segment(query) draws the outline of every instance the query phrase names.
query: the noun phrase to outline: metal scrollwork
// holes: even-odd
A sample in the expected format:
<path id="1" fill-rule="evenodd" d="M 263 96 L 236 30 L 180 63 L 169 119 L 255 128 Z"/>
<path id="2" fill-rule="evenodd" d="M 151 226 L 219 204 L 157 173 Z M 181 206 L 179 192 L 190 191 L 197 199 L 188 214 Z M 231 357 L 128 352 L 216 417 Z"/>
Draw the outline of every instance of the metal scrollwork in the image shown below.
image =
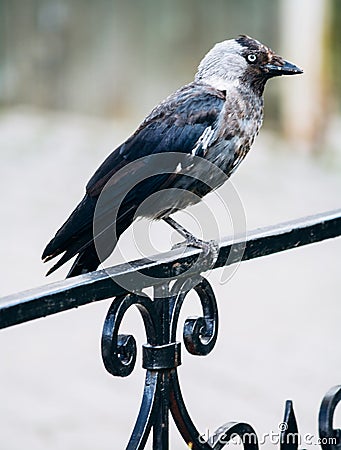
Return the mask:
<path id="1" fill-rule="evenodd" d="M 115 376 L 127 377 L 133 371 L 136 360 L 136 343 L 135 338 L 131 335 L 119 335 L 118 331 L 125 312 L 133 305 L 137 306 L 143 318 L 146 330 L 148 343 L 155 346 L 156 340 L 156 334 L 157 320 L 155 308 L 151 300 L 147 297 L 134 294 L 126 294 L 128 295 L 116 298 L 112 304 L 109 310 L 104 324 L 102 338 L 102 355 L 104 364 L 109 373 Z"/>
<path id="2" fill-rule="evenodd" d="M 341 400 L 341 385 L 338 385 L 331 388 L 327 393 L 323 399 L 320 410 L 319 415 L 319 426 L 320 444 L 323 450 L 341 450 L 341 429 L 333 429 L 333 423 L 334 413 L 336 408 L 338 404 Z"/>
<path id="3" fill-rule="evenodd" d="M 111 375 L 126 377 L 134 370 L 137 348 L 134 336 L 119 334 L 120 325 L 127 310 L 132 306 L 136 306 L 141 314 L 145 328 L 147 341 L 142 347 L 142 364 L 146 371 L 145 386 L 139 413 L 131 437 L 127 446 L 128 450 L 143 449 L 151 432 L 153 432 L 153 450 L 164 450 L 169 448 L 169 411 L 182 437 L 190 449 L 203 450 L 219 450 L 226 446 L 233 438 L 238 437 L 245 450 L 258 450 L 258 439 L 255 431 L 249 424 L 240 422 L 229 422 L 219 428 L 210 436 L 202 435 L 195 426 L 186 408 L 180 386 L 177 369 L 181 362 L 181 343 L 176 341 L 176 335 L 181 309 L 189 292 L 194 290 L 198 296 L 202 310 L 202 316 L 186 318 L 183 330 L 183 338 L 186 349 L 193 355 L 204 356 L 210 353 L 216 343 L 218 330 L 218 310 L 215 295 L 209 282 L 199 275 L 185 280 L 179 278 L 170 289 L 170 283 L 154 288 L 154 298 L 143 295 L 129 294 L 116 298 L 109 309 L 104 325 L 102 339 L 102 354 L 104 365 Z M 320 444 L 323 450 L 341 450 L 341 431 L 333 429 L 333 420 L 335 408 L 341 400 L 341 386 L 336 386 L 329 391 L 322 402 L 319 417 Z M 292 402 L 287 400 L 280 436 L 280 450 L 297 450 L 300 440 Z"/>
<path id="4" fill-rule="evenodd" d="M 168 418 L 170 410 L 180 431 L 190 448 L 204 449 L 221 448 L 220 443 L 204 443 L 190 418 L 183 400 L 176 369 L 181 363 L 181 343 L 176 341 L 176 333 L 181 309 L 188 293 L 193 289 L 198 295 L 202 309 L 202 317 L 189 317 L 184 323 L 183 336 L 186 349 L 194 355 L 207 355 L 213 348 L 216 342 L 218 327 L 218 310 L 214 293 L 208 281 L 199 276 L 190 279 L 176 281 L 170 290 L 169 284 L 155 289 L 153 300 L 145 295 L 129 294 L 116 298 L 109 309 L 104 325 L 102 339 L 102 355 L 105 367 L 114 376 L 128 376 L 133 370 L 136 359 L 136 342 L 133 335 L 119 335 L 119 329 L 125 313 L 134 304 L 141 313 L 145 326 L 147 341 L 143 346 L 143 366 L 147 371 L 143 398 L 136 424 L 127 447 L 129 449 L 143 449 L 152 427 L 154 449 L 168 449 Z M 225 429 L 227 443 L 229 434 Z"/>
<path id="5" fill-rule="evenodd" d="M 192 286 L 198 295 L 200 300 L 203 312 L 203 317 L 188 318 L 185 322 L 183 333 L 184 342 L 187 350 L 193 355 L 204 356 L 208 354 L 213 348 L 217 340 L 218 322 L 218 309 L 214 293 L 212 288 L 208 281 L 201 277 L 196 279 L 197 284 L 193 284 L 193 279 L 186 280 L 185 284 L 182 280 L 175 283 L 172 289 L 172 292 L 175 299 L 172 310 L 171 325 L 171 338 L 175 339 L 180 310 L 189 290 Z"/>

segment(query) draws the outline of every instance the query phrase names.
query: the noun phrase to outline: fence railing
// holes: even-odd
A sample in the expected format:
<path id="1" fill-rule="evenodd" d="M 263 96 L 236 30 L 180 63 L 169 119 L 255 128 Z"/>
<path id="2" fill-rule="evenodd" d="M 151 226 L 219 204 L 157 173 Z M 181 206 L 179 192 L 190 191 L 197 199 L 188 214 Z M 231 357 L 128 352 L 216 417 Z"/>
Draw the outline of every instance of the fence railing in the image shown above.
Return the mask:
<path id="1" fill-rule="evenodd" d="M 133 371 L 136 358 L 136 343 L 133 335 L 119 335 L 119 328 L 125 313 L 132 305 L 136 305 L 143 318 L 147 342 L 143 346 L 142 364 L 146 372 L 145 386 L 140 410 L 127 449 L 141 449 L 145 447 L 149 434 L 153 431 L 153 449 L 169 449 L 169 410 L 189 449 L 221 449 L 235 436 L 239 436 L 245 450 L 258 449 L 257 435 L 251 426 L 245 423 L 229 422 L 218 429 L 207 439 L 196 428 L 185 406 L 178 379 L 177 368 L 181 363 L 181 343 L 175 340 L 180 310 L 188 292 L 194 289 L 199 297 L 202 308 L 202 316 L 185 320 L 183 335 L 186 350 L 195 355 L 206 355 L 214 348 L 218 331 L 218 310 L 217 303 L 211 284 L 200 274 L 206 271 L 263 256 L 341 236 L 341 210 L 334 211 L 252 231 L 247 237 L 221 240 L 214 258 L 210 253 L 203 255 L 202 250 L 194 248 L 179 248 L 157 256 L 124 264 L 51 284 L 0 299 L 0 328 L 4 328 L 104 299 L 114 298 L 105 320 L 102 337 L 102 356 L 105 367 L 112 375 L 126 377 Z M 335 386 L 327 393 L 321 405 L 319 417 L 320 446 L 325 450 L 341 450 L 341 431 L 333 428 L 334 411 L 341 398 L 341 386 Z M 291 401 L 287 401 L 279 446 L 283 450 L 293 450 L 298 448 L 299 438 L 297 425 Z M 148 287 L 153 287 L 153 297 L 146 295 L 143 290 Z"/>

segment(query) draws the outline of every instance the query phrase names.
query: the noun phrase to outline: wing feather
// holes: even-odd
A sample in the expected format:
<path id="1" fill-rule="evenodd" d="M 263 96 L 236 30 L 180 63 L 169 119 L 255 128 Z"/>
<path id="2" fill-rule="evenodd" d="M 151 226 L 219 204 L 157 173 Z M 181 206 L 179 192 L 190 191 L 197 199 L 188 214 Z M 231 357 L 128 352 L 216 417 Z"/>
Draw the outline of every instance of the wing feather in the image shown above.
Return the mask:
<path id="1" fill-rule="evenodd" d="M 131 183 L 131 177 L 138 177 L 146 171 L 149 156 L 166 152 L 178 152 L 191 154 L 201 136 L 207 127 L 213 129 L 217 123 L 225 101 L 224 93 L 204 84 L 198 83 L 191 83 L 176 92 L 155 108 L 131 137 L 111 153 L 98 169 L 89 181 L 86 187 L 86 195 L 82 201 L 59 230 L 43 252 L 43 258 L 49 260 L 60 254 L 65 252 L 62 258 L 51 271 L 63 264 L 75 254 L 84 252 L 87 247 L 92 245 L 92 238 L 93 220 L 98 199 L 103 190 L 109 190 L 108 201 L 105 205 L 101 214 L 110 216 L 110 209 L 115 207 L 115 197 L 119 198 L 121 193 L 125 191 L 127 183 Z M 148 178 L 131 190 L 120 207 L 117 219 L 120 233 L 129 226 L 133 218 L 133 213 L 145 197 L 156 191 L 170 179 L 172 175 L 166 173 Z M 118 176 L 112 177 L 122 170 Z"/>

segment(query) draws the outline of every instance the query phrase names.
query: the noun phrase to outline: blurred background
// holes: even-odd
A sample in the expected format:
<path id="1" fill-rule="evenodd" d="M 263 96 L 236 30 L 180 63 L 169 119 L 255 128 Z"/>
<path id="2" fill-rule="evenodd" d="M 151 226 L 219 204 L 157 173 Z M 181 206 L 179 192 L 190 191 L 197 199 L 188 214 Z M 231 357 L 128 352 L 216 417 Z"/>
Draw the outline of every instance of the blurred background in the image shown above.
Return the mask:
<path id="1" fill-rule="evenodd" d="M 87 0 L 28 0 L 24 2 L 1 0 L 0 5 L 1 46 L 0 103 L 3 108 L 18 106 L 63 112 L 83 114 L 105 118 L 128 118 L 142 117 L 160 99 L 179 86 L 191 80 L 194 70 L 205 52 L 216 42 L 244 32 L 256 37 L 274 48 L 298 61 L 305 69 L 305 81 L 297 80 L 273 85 L 267 97 L 268 126 L 278 130 L 279 126 L 290 137 L 301 138 L 308 147 L 321 151 L 321 143 L 330 129 L 329 118 L 341 110 L 340 87 L 340 4 L 337 0 L 315 1 L 303 0 L 275 1 L 261 0 L 257 2 L 216 0 L 210 8 L 204 1 L 193 0 L 168 2 L 149 0 L 142 2 L 132 1 L 100 1 L 95 3 Z"/>
<path id="2" fill-rule="evenodd" d="M 257 143 L 232 179 L 244 208 L 249 229 L 341 207 L 341 2 L 337 0 L 172 0 L 124 0 L 0 0 L 0 175 L 1 227 L 0 296 L 64 278 L 67 267 L 45 279 L 46 268 L 39 259 L 44 246 L 82 197 L 85 183 L 108 153 L 132 133 L 154 105 L 182 85 L 191 81 L 201 58 L 217 42 L 244 33 L 256 38 L 304 69 L 304 75 L 272 80 L 265 90 L 265 122 Z M 340 312 L 340 238 L 319 244 L 242 264 L 228 283 L 222 284 L 219 270 L 210 275 L 220 307 L 221 329 L 216 349 L 206 359 L 184 355 L 180 375 L 189 411 L 201 431 L 212 430 L 228 420 L 250 421 L 259 434 L 277 430 L 287 397 L 294 399 L 300 431 L 316 435 L 318 406 L 328 388 L 341 382 L 341 364 L 338 355 Z M 102 323 L 109 305 L 107 301 L 2 331 L 0 338 L 1 365 L 0 370 L 0 447 L 6 450 L 33 449 L 124 449 L 138 410 L 143 381 L 140 360 L 133 375 L 124 380 L 111 378 L 102 367 L 99 348 Z M 143 328 L 137 314 L 131 311 L 125 323 L 126 331 L 134 330 L 139 343 L 144 343 Z M 160 225 L 152 229 L 156 251 L 163 251 L 170 231 Z M 128 232 L 121 240 L 129 259 L 139 257 Z M 200 313 L 195 295 L 182 316 Z M 185 448 L 174 429 L 171 438 L 173 448 Z M 214 196 L 208 196 L 208 207 L 217 212 Z M 218 191 L 228 201 L 224 187 Z M 275 448 L 269 441 L 262 448 Z"/>

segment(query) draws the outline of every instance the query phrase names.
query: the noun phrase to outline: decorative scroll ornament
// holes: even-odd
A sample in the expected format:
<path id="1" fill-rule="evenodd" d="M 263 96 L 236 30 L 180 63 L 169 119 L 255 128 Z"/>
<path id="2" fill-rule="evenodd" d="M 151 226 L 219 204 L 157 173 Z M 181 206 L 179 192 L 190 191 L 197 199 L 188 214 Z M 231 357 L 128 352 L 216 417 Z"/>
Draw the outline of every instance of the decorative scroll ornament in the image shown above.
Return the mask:
<path id="1" fill-rule="evenodd" d="M 120 325 L 127 310 L 133 305 L 137 307 L 143 319 L 146 333 L 147 343 L 143 345 L 142 364 L 146 371 L 145 386 L 139 413 L 126 450 L 143 449 L 153 429 L 153 450 L 165 450 L 169 448 L 169 410 L 172 415 L 175 423 L 188 448 L 199 450 L 218 450 L 223 448 L 233 439 L 238 438 L 245 450 L 258 450 L 258 438 L 253 428 L 247 423 L 229 422 L 219 428 L 210 436 L 204 436 L 196 428 L 185 406 L 178 377 L 177 368 L 181 363 L 181 343 L 176 341 L 176 334 L 181 308 L 189 292 L 194 289 L 198 296 L 202 307 L 202 317 L 190 317 L 184 322 L 183 337 L 186 349 L 193 355 L 204 356 L 210 353 L 216 343 L 218 330 L 218 311 L 215 295 L 209 282 L 201 276 L 176 281 L 170 290 L 170 283 L 154 289 L 154 298 L 130 293 L 116 298 L 110 307 L 104 325 L 102 339 L 102 355 L 105 367 L 114 376 L 126 377 L 133 371 L 136 360 L 137 345 L 133 335 L 119 335 Z M 334 411 L 341 398 L 341 386 L 337 386 L 328 392 L 322 403 L 319 418 L 321 445 L 323 450 L 341 450 L 340 430 L 334 430 L 332 426 Z M 300 440 L 296 419 L 291 401 L 287 401 L 280 436 L 280 450 L 297 450 Z"/>
<path id="2" fill-rule="evenodd" d="M 341 429 L 334 429 L 333 426 L 334 413 L 336 408 L 338 404 L 341 400 L 341 385 L 337 385 L 339 386 L 335 386 L 329 390 L 323 399 L 320 410 L 319 415 L 319 427 L 320 443 L 323 450 L 341 450 Z"/>

